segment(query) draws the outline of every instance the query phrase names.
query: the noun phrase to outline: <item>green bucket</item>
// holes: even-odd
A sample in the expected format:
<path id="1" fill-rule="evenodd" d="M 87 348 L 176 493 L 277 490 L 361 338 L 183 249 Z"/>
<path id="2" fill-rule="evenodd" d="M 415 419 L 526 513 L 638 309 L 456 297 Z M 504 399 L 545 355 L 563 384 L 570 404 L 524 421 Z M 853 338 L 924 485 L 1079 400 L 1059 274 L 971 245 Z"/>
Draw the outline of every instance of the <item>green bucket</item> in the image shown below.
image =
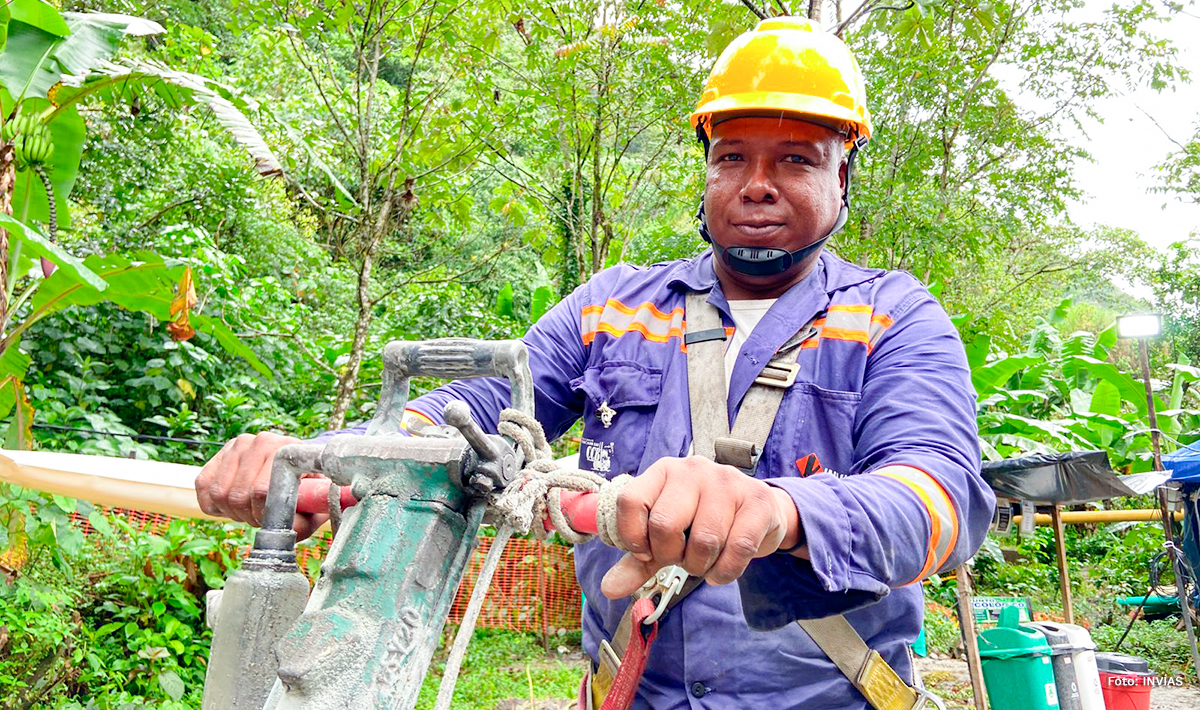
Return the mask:
<path id="1" fill-rule="evenodd" d="M 1042 633 L 1032 628 L 1022 627 L 1019 623 L 1019 608 L 1009 607 L 1002 610 L 999 625 L 979 633 L 978 643 L 985 683 L 992 710 L 1042 710 L 1059 707 L 1059 703 L 1051 659 L 1051 649 Z"/>

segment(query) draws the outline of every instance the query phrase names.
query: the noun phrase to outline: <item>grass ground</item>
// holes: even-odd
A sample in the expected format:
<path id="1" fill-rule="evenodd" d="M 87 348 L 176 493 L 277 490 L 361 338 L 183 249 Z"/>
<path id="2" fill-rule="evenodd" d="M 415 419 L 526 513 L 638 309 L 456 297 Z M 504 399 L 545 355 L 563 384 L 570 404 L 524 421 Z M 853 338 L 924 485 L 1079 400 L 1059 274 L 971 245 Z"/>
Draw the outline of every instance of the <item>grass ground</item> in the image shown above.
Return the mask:
<path id="1" fill-rule="evenodd" d="M 578 635 L 554 640 L 548 657 L 539 634 L 482 629 L 476 631 L 460 673 L 453 706 L 457 710 L 493 710 L 500 707 L 510 710 L 528 709 L 541 710 L 551 704 L 542 701 L 575 698 L 584 666 Z M 445 647 L 436 658 L 420 694 L 416 710 L 429 710 L 433 707 L 445 662 Z"/>

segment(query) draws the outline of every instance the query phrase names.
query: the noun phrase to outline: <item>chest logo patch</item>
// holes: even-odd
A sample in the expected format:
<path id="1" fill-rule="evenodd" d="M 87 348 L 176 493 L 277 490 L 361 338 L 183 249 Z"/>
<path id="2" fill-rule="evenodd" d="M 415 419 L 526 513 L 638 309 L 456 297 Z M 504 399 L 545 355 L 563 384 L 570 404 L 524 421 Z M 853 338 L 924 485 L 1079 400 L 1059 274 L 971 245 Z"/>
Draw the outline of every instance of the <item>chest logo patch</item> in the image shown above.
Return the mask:
<path id="1" fill-rule="evenodd" d="M 615 449 L 615 444 L 611 442 L 606 443 L 593 440 L 585 437 L 581 439 L 581 458 L 589 463 L 592 470 L 598 473 L 608 473 L 611 469 L 612 464 L 611 459 Z"/>
<path id="2" fill-rule="evenodd" d="M 824 472 L 825 470 L 821 464 L 816 453 L 812 453 L 796 461 L 797 468 L 801 477 L 807 477 L 811 475 Z"/>

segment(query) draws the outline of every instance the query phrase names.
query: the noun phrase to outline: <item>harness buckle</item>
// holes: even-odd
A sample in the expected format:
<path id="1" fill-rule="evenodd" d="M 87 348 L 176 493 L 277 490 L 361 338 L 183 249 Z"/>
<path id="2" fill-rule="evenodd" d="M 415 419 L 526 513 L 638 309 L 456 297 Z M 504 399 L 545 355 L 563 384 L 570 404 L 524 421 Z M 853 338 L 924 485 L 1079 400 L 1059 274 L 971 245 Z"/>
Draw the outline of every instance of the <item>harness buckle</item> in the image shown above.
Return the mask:
<path id="1" fill-rule="evenodd" d="M 650 596 L 659 595 L 655 610 L 642 621 L 643 625 L 650 625 L 658 621 L 665 612 L 673 599 L 678 595 L 689 576 L 688 571 L 677 565 L 672 565 L 662 568 L 640 588 Z"/>
<path id="2" fill-rule="evenodd" d="M 800 363 L 782 363 L 773 361 L 767 364 L 759 376 L 754 380 L 754 384 L 776 387 L 785 389 L 791 387 L 794 383 L 800 370 Z"/>

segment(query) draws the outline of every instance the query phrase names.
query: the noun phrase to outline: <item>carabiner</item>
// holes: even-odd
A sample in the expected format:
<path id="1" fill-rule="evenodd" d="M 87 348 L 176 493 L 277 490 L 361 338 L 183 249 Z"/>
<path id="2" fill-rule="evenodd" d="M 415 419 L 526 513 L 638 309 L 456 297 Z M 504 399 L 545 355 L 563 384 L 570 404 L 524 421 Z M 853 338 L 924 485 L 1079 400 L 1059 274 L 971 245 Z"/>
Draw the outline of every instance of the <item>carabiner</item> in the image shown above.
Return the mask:
<path id="1" fill-rule="evenodd" d="M 642 589 L 651 592 L 648 596 L 652 596 L 656 591 L 659 595 L 655 610 L 641 622 L 645 625 L 650 625 L 658 621 L 665 612 L 669 604 L 681 590 L 689 575 L 687 571 L 678 565 L 671 565 L 661 569 L 649 580 L 643 585 Z"/>

